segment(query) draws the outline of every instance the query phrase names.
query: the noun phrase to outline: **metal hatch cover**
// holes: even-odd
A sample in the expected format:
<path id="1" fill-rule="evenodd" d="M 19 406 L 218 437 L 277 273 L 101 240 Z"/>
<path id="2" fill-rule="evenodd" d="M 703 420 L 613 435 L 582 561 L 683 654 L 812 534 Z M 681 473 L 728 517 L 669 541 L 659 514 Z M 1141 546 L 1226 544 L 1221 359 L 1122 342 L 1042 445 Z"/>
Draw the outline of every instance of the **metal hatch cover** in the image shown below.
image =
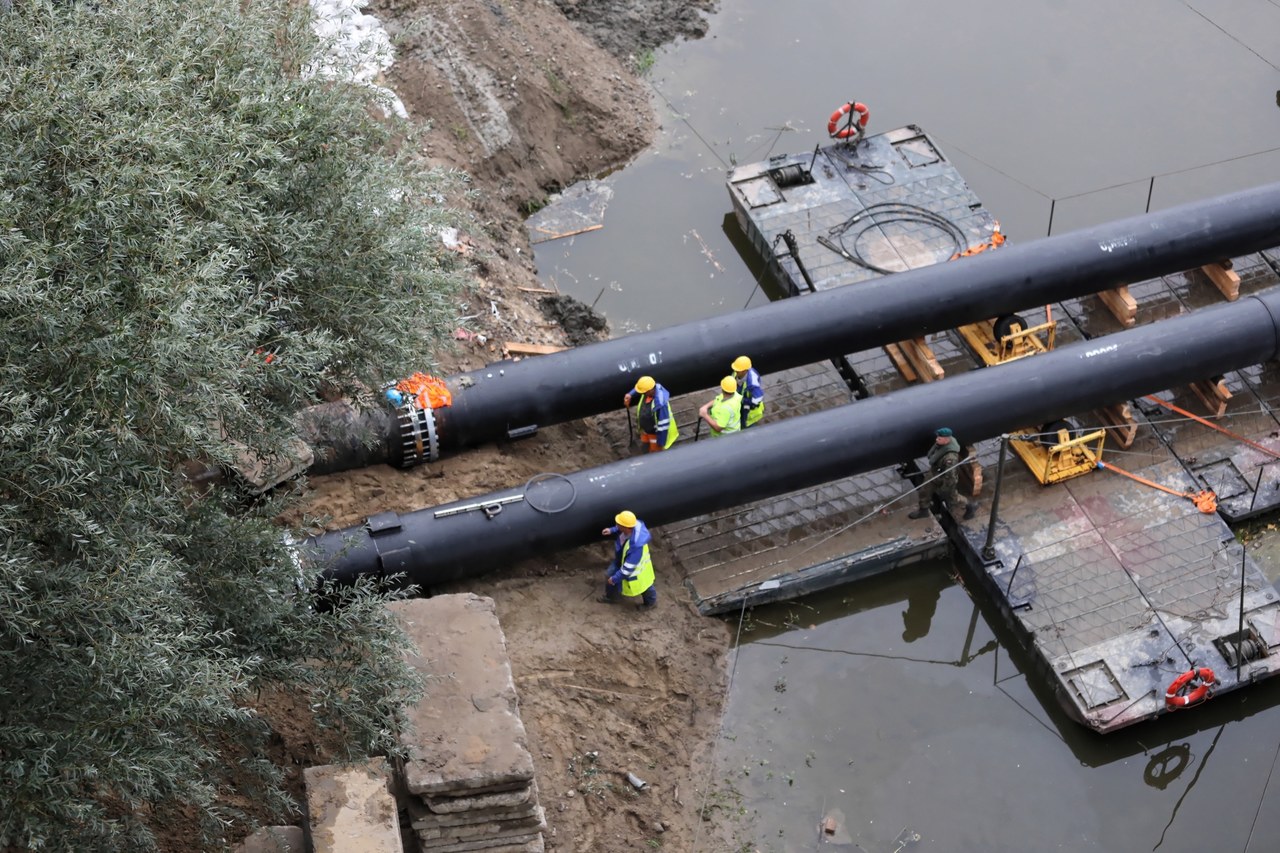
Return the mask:
<path id="1" fill-rule="evenodd" d="M 919 168 L 941 162 L 945 159 L 941 153 L 923 133 L 915 136 L 893 142 L 894 149 L 909 168 Z"/>
<path id="2" fill-rule="evenodd" d="M 1103 660 L 1097 660 L 1063 673 L 1061 677 L 1063 681 L 1071 686 L 1075 694 L 1075 698 L 1088 710 L 1093 710 L 1127 697 L 1126 693 L 1112 673 L 1107 663 Z"/>
<path id="3" fill-rule="evenodd" d="M 783 197 L 774 183 L 767 174 L 734 183 L 733 186 L 739 193 L 748 206 L 753 209 L 763 207 L 783 201 Z"/>

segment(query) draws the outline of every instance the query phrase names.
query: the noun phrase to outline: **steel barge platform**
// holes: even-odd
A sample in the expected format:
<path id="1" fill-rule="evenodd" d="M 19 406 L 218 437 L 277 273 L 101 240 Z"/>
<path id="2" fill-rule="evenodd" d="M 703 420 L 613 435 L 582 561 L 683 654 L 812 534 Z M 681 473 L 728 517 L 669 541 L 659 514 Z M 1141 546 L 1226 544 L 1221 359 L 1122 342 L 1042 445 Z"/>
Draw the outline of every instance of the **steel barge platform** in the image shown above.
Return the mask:
<path id="1" fill-rule="evenodd" d="M 1045 486 L 997 439 L 974 444 L 980 511 L 968 522 L 945 511 L 921 520 L 906 518 L 916 501 L 907 471 L 889 468 L 660 528 L 703 613 L 722 613 L 823 589 L 956 549 L 971 587 L 980 587 L 1035 660 L 1071 718 L 1106 733 L 1171 711 L 1165 694 L 1181 673 L 1212 668 L 1218 693 L 1250 684 L 1280 671 L 1280 600 L 1266 573 L 1238 543 L 1232 525 L 1280 506 L 1280 372 L 1267 364 L 1134 402 L 1122 411 L 1063 413 L 1079 431 L 1106 430 L 1103 459 L 1168 491 L 1102 470 Z M 998 224 L 927 133 L 914 126 L 733 169 L 727 181 L 737 222 L 784 292 L 793 298 L 935 263 L 963 263 L 965 250 L 999 250 Z M 986 366 L 969 337 L 954 329 L 896 347 L 851 353 L 819 365 L 764 376 L 771 421 Z M 1090 339 L 1280 284 L 1280 250 L 1233 259 L 1228 265 L 1134 283 L 1124 293 L 1110 292 L 1045 307 L 1059 343 Z M 712 392 L 673 400 L 682 440 L 693 440 L 697 408 Z M 1218 512 L 1203 513 L 1186 497 L 1206 488 L 1218 494 Z M 991 518 L 995 472 L 1001 468 L 999 512 Z M 605 429 L 616 444 L 626 444 L 616 424 Z"/>

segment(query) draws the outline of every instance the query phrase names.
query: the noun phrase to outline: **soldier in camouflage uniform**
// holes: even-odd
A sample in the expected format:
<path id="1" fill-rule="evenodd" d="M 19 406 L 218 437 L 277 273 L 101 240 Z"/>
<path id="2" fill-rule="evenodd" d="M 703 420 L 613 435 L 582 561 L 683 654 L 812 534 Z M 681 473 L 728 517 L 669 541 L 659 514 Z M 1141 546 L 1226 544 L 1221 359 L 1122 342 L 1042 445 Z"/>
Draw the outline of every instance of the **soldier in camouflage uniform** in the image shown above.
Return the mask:
<path id="1" fill-rule="evenodd" d="M 929 512 L 930 505 L 935 497 L 954 510 L 963 508 L 963 519 L 972 519 L 976 511 L 976 506 L 957 492 L 961 447 L 950 428 L 937 429 L 934 445 L 928 450 L 927 459 L 929 466 L 929 481 L 918 491 L 919 501 L 918 509 L 909 514 L 910 518 L 917 519 L 925 517 Z"/>

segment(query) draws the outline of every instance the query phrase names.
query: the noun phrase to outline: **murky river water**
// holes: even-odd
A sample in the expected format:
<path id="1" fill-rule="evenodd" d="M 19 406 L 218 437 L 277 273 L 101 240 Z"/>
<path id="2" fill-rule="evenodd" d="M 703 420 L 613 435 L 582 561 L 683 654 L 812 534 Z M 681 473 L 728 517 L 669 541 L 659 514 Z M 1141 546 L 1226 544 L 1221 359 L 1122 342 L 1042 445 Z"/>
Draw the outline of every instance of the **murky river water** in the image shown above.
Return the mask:
<path id="1" fill-rule="evenodd" d="M 607 180 L 614 193 L 601 230 L 537 246 L 536 259 L 543 279 L 605 312 L 616 333 L 664 326 L 761 303 L 757 262 L 739 255 L 724 177 L 728 166 L 824 145 L 827 115 L 851 98 L 870 106 L 872 133 L 916 123 L 935 137 L 1013 240 L 1020 242 L 1280 178 L 1280 2 L 1274 0 L 999 1 L 723 0 L 707 38 L 661 52 L 650 74 L 664 127 L 657 146 Z M 1101 738 L 1064 719 L 1002 635 L 940 565 L 745 614 L 709 807 L 735 812 L 743 850 L 821 850 L 819 822 L 830 814 L 847 849 L 967 851 L 1052 850 L 1270 851 L 1280 849 L 1280 693 L 1280 679 L 1220 697 L 1193 713 Z"/>

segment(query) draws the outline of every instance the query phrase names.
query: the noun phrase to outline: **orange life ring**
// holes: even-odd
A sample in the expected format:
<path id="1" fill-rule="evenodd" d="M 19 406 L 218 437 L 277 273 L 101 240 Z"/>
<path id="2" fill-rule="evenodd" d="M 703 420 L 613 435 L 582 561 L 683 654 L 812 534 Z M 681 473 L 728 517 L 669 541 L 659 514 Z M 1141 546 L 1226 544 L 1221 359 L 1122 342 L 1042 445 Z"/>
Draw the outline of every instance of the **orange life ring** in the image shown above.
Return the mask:
<path id="1" fill-rule="evenodd" d="M 1196 705 L 1207 699 L 1216 678 L 1212 668 L 1200 667 L 1183 673 L 1171 683 L 1165 695 L 1167 708 L 1176 709 Z"/>
<path id="2" fill-rule="evenodd" d="M 845 139 L 858 135 L 867 125 L 869 118 L 869 110 L 867 106 L 859 102 L 851 102 L 843 105 L 831 114 L 828 124 L 828 133 L 832 138 Z M 856 111 L 860 115 L 849 127 L 838 129 L 841 119 L 852 111 Z"/>

